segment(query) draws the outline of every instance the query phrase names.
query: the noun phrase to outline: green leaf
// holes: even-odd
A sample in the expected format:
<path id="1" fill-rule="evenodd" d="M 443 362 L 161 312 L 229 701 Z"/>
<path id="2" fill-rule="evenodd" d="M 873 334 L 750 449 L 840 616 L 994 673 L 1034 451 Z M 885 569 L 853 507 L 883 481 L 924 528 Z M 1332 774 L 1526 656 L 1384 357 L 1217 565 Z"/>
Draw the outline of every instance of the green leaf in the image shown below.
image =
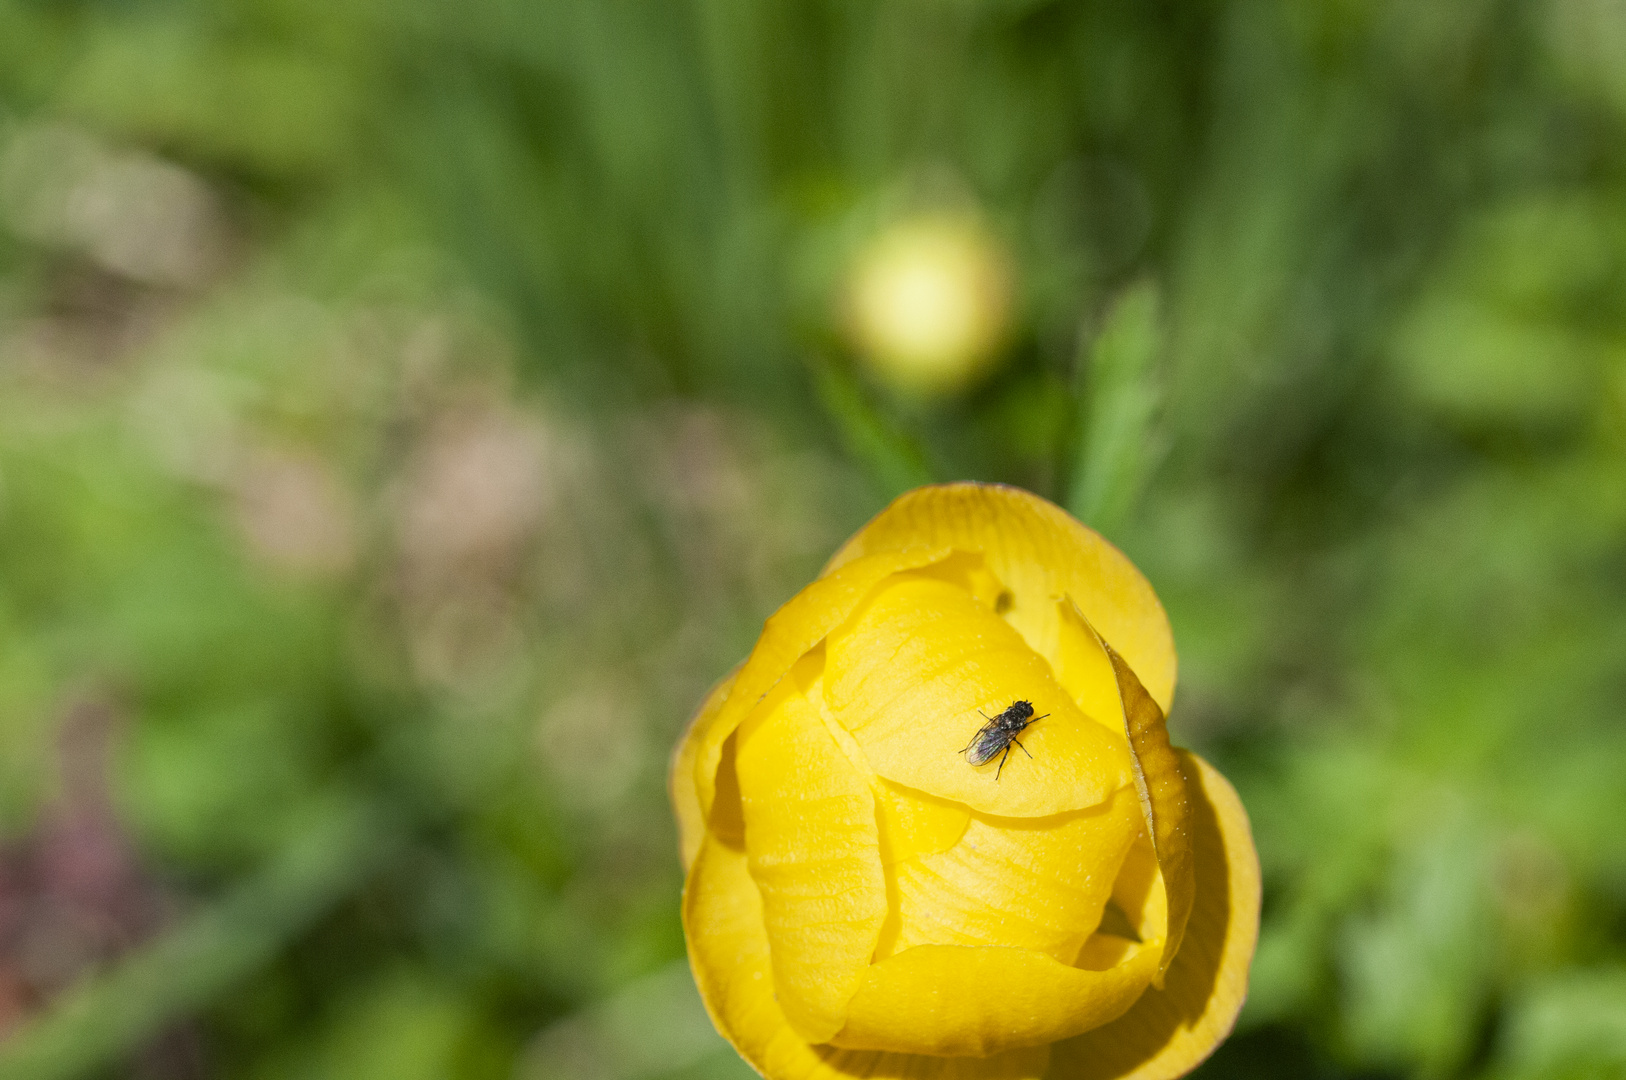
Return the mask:
<path id="1" fill-rule="evenodd" d="M 1085 345 L 1080 364 L 1079 414 L 1081 426 L 1066 506 L 1075 516 L 1109 537 L 1119 530 L 1131 512 L 1163 448 L 1153 428 L 1162 398 L 1157 369 L 1164 347 L 1159 294 L 1156 284 L 1144 280 L 1122 293 L 1109 308 L 1099 334 Z"/>

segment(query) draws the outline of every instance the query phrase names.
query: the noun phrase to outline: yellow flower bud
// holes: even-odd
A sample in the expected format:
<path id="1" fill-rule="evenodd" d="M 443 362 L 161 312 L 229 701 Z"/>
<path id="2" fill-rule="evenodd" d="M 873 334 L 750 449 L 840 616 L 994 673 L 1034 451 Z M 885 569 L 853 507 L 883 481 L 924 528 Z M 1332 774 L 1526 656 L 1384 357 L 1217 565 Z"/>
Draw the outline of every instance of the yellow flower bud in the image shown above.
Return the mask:
<path id="1" fill-rule="evenodd" d="M 1120 552 L 1050 503 L 1011 487 L 955 483 L 906 493 L 839 550 L 822 575 L 771 617 L 749 658 L 710 693 L 676 752 L 671 780 L 687 875 L 683 917 L 693 971 L 713 1021 L 749 1063 L 771 1080 L 853 1077 L 1147 1080 L 1185 1075 L 1227 1035 L 1242 1003 L 1257 931 L 1260 875 L 1245 812 L 1228 782 L 1197 756 L 1170 747 L 1163 719 L 1174 689 L 1175 659 L 1167 618 L 1148 583 Z M 1019 702 L 1032 704 L 1002 728 L 989 723 Z M 966 752 L 982 733 L 999 753 Z"/>
<path id="2" fill-rule="evenodd" d="M 969 217 L 936 215 L 905 220 L 883 231 L 856 260 L 847 299 L 851 333 L 862 357 L 879 379 L 905 392 L 923 394 L 952 392 L 967 385 L 987 368 L 1006 329 L 1009 301 L 1008 272 L 1002 251 L 986 230 Z"/>

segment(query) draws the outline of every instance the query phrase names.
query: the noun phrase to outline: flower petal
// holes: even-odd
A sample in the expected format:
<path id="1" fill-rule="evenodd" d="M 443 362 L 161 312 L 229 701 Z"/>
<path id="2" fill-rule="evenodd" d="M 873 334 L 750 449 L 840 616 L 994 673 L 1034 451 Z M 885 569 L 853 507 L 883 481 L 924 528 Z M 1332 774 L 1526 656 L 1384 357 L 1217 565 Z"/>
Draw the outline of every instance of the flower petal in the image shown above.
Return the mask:
<path id="1" fill-rule="evenodd" d="M 693 736 L 713 719 L 729 694 L 737 673 L 737 667 L 710 689 L 675 749 L 669 775 L 669 794 L 673 804 L 679 828 L 680 853 L 685 871 L 691 866 L 705 833 L 705 818 L 695 786 L 695 759 L 699 743 Z"/>
<path id="2" fill-rule="evenodd" d="M 876 810 L 868 776 L 858 772 L 825 728 L 819 709 L 806 696 L 821 667 L 817 653 L 804 657 L 737 731 L 736 767 L 743 809 L 749 868 L 762 900 L 763 922 L 770 943 L 773 979 L 781 1008 L 796 1031 L 811 1044 L 825 1042 L 843 1026 L 846 1008 L 872 957 L 889 909 L 879 847 Z"/>
<path id="3" fill-rule="evenodd" d="M 1065 1039 L 1118 1018 L 1142 995 L 1156 970 L 1161 942 L 1134 947 L 1125 962 L 1102 972 L 1063 965 L 1043 952 L 1005 948 L 928 945 L 911 948 L 872 965 L 849 1007 L 848 1025 L 833 1039 L 834 1044 L 857 1049 L 891 1049 L 899 1052 L 976 1057 Z"/>
<path id="4" fill-rule="evenodd" d="M 1168 926 L 1167 895 L 1154 848 L 1148 835 L 1142 831 L 1126 855 L 1113 886 L 1112 895 L 1113 904 L 1123 916 L 1126 925 L 1119 929 L 1130 931 L 1129 936 L 1139 940 L 1166 939 Z"/>
<path id="5" fill-rule="evenodd" d="M 1165 713 L 1172 702 L 1177 667 L 1172 634 L 1162 607 L 1149 583 L 1121 552 L 1053 504 L 1027 492 L 1002 485 L 956 483 L 919 488 L 902 495 L 846 543 L 827 564 L 824 574 L 833 574 L 858 559 L 917 546 L 941 546 L 982 553 L 994 575 L 1010 589 L 1014 603 L 1005 614 L 1036 650 L 1051 658 L 1059 629 L 1054 599 L 1066 593 L 1074 597 L 1089 620 L 1124 657 Z"/>
<path id="6" fill-rule="evenodd" d="M 974 816 L 963 840 L 948 850 L 911 859 L 891 868 L 901 924 L 892 953 L 925 944 L 1010 947 L 1044 952 L 1062 964 L 1073 965 L 1081 947 L 1100 922 L 1123 859 L 1143 828 L 1138 800 L 1125 788 L 1101 806 L 1048 819 L 992 819 Z"/>
<path id="7" fill-rule="evenodd" d="M 1087 716 L 1114 731 L 1127 733 L 1122 696 L 1118 688 L 1116 672 L 1100 640 L 1069 597 L 1064 596 L 1056 601 L 1060 617 L 1058 638 L 1053 666 L 1057 679 Z"/>
<path id="8" fill-rule="evenodd" d="M 930 1056 L 846 1049 L 823 1045 L 814 1048 L 831 1066 L 844 1070 L 843 1074 L 880 1080 L 1023 1080 L 1045 1076 L 1050 1060 L 1050 1046 L 1046 1044 L 1007 1051 L 984 1058 Z"/>
<path id="9" fill-rule="evenodd" d="M 929 855 L 948 850 L 960 842 L 970 824 L 972 811 L 962 804 L 935 798 L 924 793 L 882 780 L 876 780 L 874 788 L 883 864 L 893 864 L 921 855 Z"/>
<path id="10" fill-rule="evenodd" d="M 809 1045 L 792 1030 L 775 1000 L 760 897 L 748 871 L 745 855 L 707 836 L 686 882 L 683 914 L 691 964 L 704 1003 L 717 1029 L 757 1071 L 776 1080 L 845 1080 L 852 1077 L 879 1080 L 1036 1080 L 1045 1075 L 1050 1055 L 1049 1045 L 1024 1048 L 982 1059 L 924 1056 Z"/>
<path id="11" fill-rule="evenodd" d="M 1121 655 L 1090 625 L 1069 596 L 1058 602 L 1064 636 L 1078 637 L 1078 627 L 1093 638 L 1113 671 L 1132 757 L 1136 786 L 1161 873 L 1167 901 L 1167 941 L 1156 984 L 1161 985 L 1163 976 L 1178 951 L 1193 902 L 1194 887 L 1188 801 L 1180 762 L 1170 745 L 1162 709 L 1151 698 Z"/>
<path id="12" fill-rule="evenodd" d="M 933 576 L 902 573 L 883 583 L 826 641 L 825 702 L 841 725 L 851 732 L 877 776 L 1002 817 L 1042 817 L 1099 804 L 1133 780 L 1125 736 L 1088 720 L 1054 678 L 1049 664 L 1004 620 L 962 588 Z M 974 768 L 962 754 L 987 720 L 1020 699 L 1031 702 L 1039 719 L 1019 737 L 1022 747 L 1004 769 L 993 760 Z"/>
<path id="13" fill-rule="evenodd" d="M 1051 1075 L 1058 1080 L 1170 1080 L 1194 1069 L 1230 1031 L 1246 996 L 1248 968 L 1257 939 L 1260 892 L 1259 866 L 1245 810 L 1229 782 L 1202 759 L 1186 751 L 1178 751 L 1191 800 L 1196 896 L 1184 943 L 1168 971 L 1162 989 L 1149 991 L 1119 1020 L 1056 1045 Z"/>
<path id="14" fill-rule="evenodd" d="M 915 546 L 896 548 L 872 557 L 853 559 L 840 570 L 815 580 L 768 618 L 756 645 L 736 674 L 728 696 L 715 713 L 697 719 L 687 738 L 694 741 L 694 789 L 705 820 L 711 819 L 724 744 L 747 715 L 802 655 L 812 649 L 859 605 L 875 585 L 896 572 L 928 565 L 950 555 L 949 549 Z"/>

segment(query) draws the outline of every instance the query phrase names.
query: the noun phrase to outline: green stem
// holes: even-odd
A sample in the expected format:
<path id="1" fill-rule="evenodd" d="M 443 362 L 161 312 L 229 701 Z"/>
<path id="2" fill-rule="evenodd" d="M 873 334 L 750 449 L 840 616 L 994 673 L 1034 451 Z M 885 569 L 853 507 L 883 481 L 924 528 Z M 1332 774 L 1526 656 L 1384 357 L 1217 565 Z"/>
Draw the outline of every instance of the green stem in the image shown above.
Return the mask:
<path id="1" fill-rule="evenodd" d="M 848 369 L 825 357 L 814 357 L 810 364 L 820 402 L 835 425 L 846 449 L 865 466 L 876 481 L 890 497 L 935 480 L 923 448 L 870 401 L 862 386 Z"/>

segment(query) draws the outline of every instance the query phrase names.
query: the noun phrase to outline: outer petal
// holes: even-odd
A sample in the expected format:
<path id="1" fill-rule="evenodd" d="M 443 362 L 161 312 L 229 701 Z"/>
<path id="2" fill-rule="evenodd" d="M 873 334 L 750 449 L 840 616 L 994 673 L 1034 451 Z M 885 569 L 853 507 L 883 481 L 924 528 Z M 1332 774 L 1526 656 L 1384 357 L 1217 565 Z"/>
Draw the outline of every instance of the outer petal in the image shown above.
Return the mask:
<path id="1" fill-rule="evenodd" d="M 782 1010 L 798 1033 L 811 1043 L 824 1043 L 843 1026 L 847 1004 L 862 980 L 889 909 L 879 847 L 876 810 L 868 776 L 860 774 L 832 738 L 805 688 L 817 677 L 817 654 L 804 658 L 739 729 L 736 766 L 744 815 L 749 870 L 762 898 L 763 922 L 770 944 L 774 985 Z"/>
<path id="2" fill-rule="evenodd" d="M 1027 820 L 973 818 L 964 839 L 946 851 L 914 858 L 892 868 L 901 923 L 894 952 L 925 944 L 1010 947 L 1044 952 L 1064 965 L 1074 964 L 1082 944 L 1100 922 L 1124 856 L 1142 830 L 1140 807 L 1133 793 L 1125 789 L 1104 805 L 1054 818 Z"/>
<path id="3" fill-rule="evenodd" d="M 1172 702 L 1176 671 L 1173 638 L 1165 613 L 1149 583 L 1120 551 L 1051 503 L 1020 489 L 998 485 L 958 483 L 920 488 L 902 495 L 836 552 L 824 571 L 829 575 L 859 559 L 915 546 L 943 546 L 982 553 L 991 571 L 1011 590 L 1014 604 L 1005 615 L 1040 653 L 1053 658 L 1058 619 L 1054 601 L 1063 594 L 1073 595 L 1092 624 L 1122 654 L 1165 713 Z"/>
<path id="4" fill-rule="evenodd" d="M 787 673 L 793 664 L 850 615 L 876 584 L 897 571 L 928 565 L 949 555 L 948 548 L 930 549 L 917 545 L 897 548 L 870 558 L 854 559 L 840 571 L 827 574 L 806 587 L 767 620 L 761 637 L 737 673 L 727 698 L 715 712 L 695 723 L 687 739 L 694 741 L 694 788 L 704 817 L 710 819 L 725 742 L 766 693 Z"/>
<path id="5" fill-rule="evenodd" d="M 875 773 L 889 780 L 1002 817 L 1042 817 L 1098 804 L 1134 781 L 1125 737 L 1087 719 L 1055 679 L 1049 664 L 1004 620 L 962 588 L 933 577 L 901 573 L 877 589 L 826 642 L 825 701 L 841 725 L 850 731 Z M 1002 771 L 992 762 L 973 769 L 961 754 L 985 720 L 1020 699 L 1031 701 L 1041 719 L 1020 737 L 1023 747 Z"/>
<path id="6" fill-rule="evenodd" d="M 1196 897 L 1184 944 L 1167 973 L 1163 989 L 1149 991 L 1119 1020 L 1057 1045 L 1050 1075 L 1055 1080 L 1170 1080 L 1194 1069 L 1230 1031 L 1246 996 L 1248 968 L 1257 939 L 1260 892 L 1259 866 L 1245 810 L 1229 783 L 1200 757 L 1178 750 L 1191 798 Z"/>
<path id="7" fill-rule="evenodd" d="M 1042 952 L 1006 948 L 927 945 L 910 949 L 872 965 L 850 1006 L 848 1024 L 834 1041 L 839 1045 L 857 1048 L 887 1047 L 906 1052 L 977 1057 L 1066 1038 L 1118 1018 L 1142 995 L 1156 970 L 1162 942 L 1150 942 L 1133 950 L 1125 961 L 1107 970 L 1087 970 L 1064 965 Z"/>
<path id="8" fill-rule="evenodd" d="M 695 786 L 695 759 L 698 748 L 695 732 L 704 728 L 715 716 L 728 696 L 738 670 L 737 668 L 713 685 L 707 694 L 674 751 L 668 780 L 669 790 L 679 828 L 680 853 L 685 872 L 691 867 L 705 834 L 705 818 Z"/>
<path id="9" fill-rule="evenodd" d="M 1125 661 L 1084 618 L 1069 596 L 1059 602 L 1062 636 L 1075 636 L 1078 625 L 1093 639 L 1109 663 L 1116 685 L 1133 763 L 1135 781 L 1167 896 L 1167 945 L 1158 975 L 1158 986 L 1179 948 L 1193 901 L 1194 887 L 1188 801 L 1180 762 L 1170 745 L 1163 713 Z"/>
<path id="10" fill-rule="evenodd" d="M 934 1057 L 807 1045 L 790 1027 L 773 996 L 768 943 L 762 927 L 762 907 L 743 854 L 707 836 L 691 870 L 685 890 L 684 921 L 691 964 L 704 1002 L 716 1027 L 757 1071 L 776 1080 L 842 1080 L 859 1077 L 880 1080 L 1037 1080 L 1047 1072 L 1050 1046 L 1028 1047 L 984 1059 Z"/>

